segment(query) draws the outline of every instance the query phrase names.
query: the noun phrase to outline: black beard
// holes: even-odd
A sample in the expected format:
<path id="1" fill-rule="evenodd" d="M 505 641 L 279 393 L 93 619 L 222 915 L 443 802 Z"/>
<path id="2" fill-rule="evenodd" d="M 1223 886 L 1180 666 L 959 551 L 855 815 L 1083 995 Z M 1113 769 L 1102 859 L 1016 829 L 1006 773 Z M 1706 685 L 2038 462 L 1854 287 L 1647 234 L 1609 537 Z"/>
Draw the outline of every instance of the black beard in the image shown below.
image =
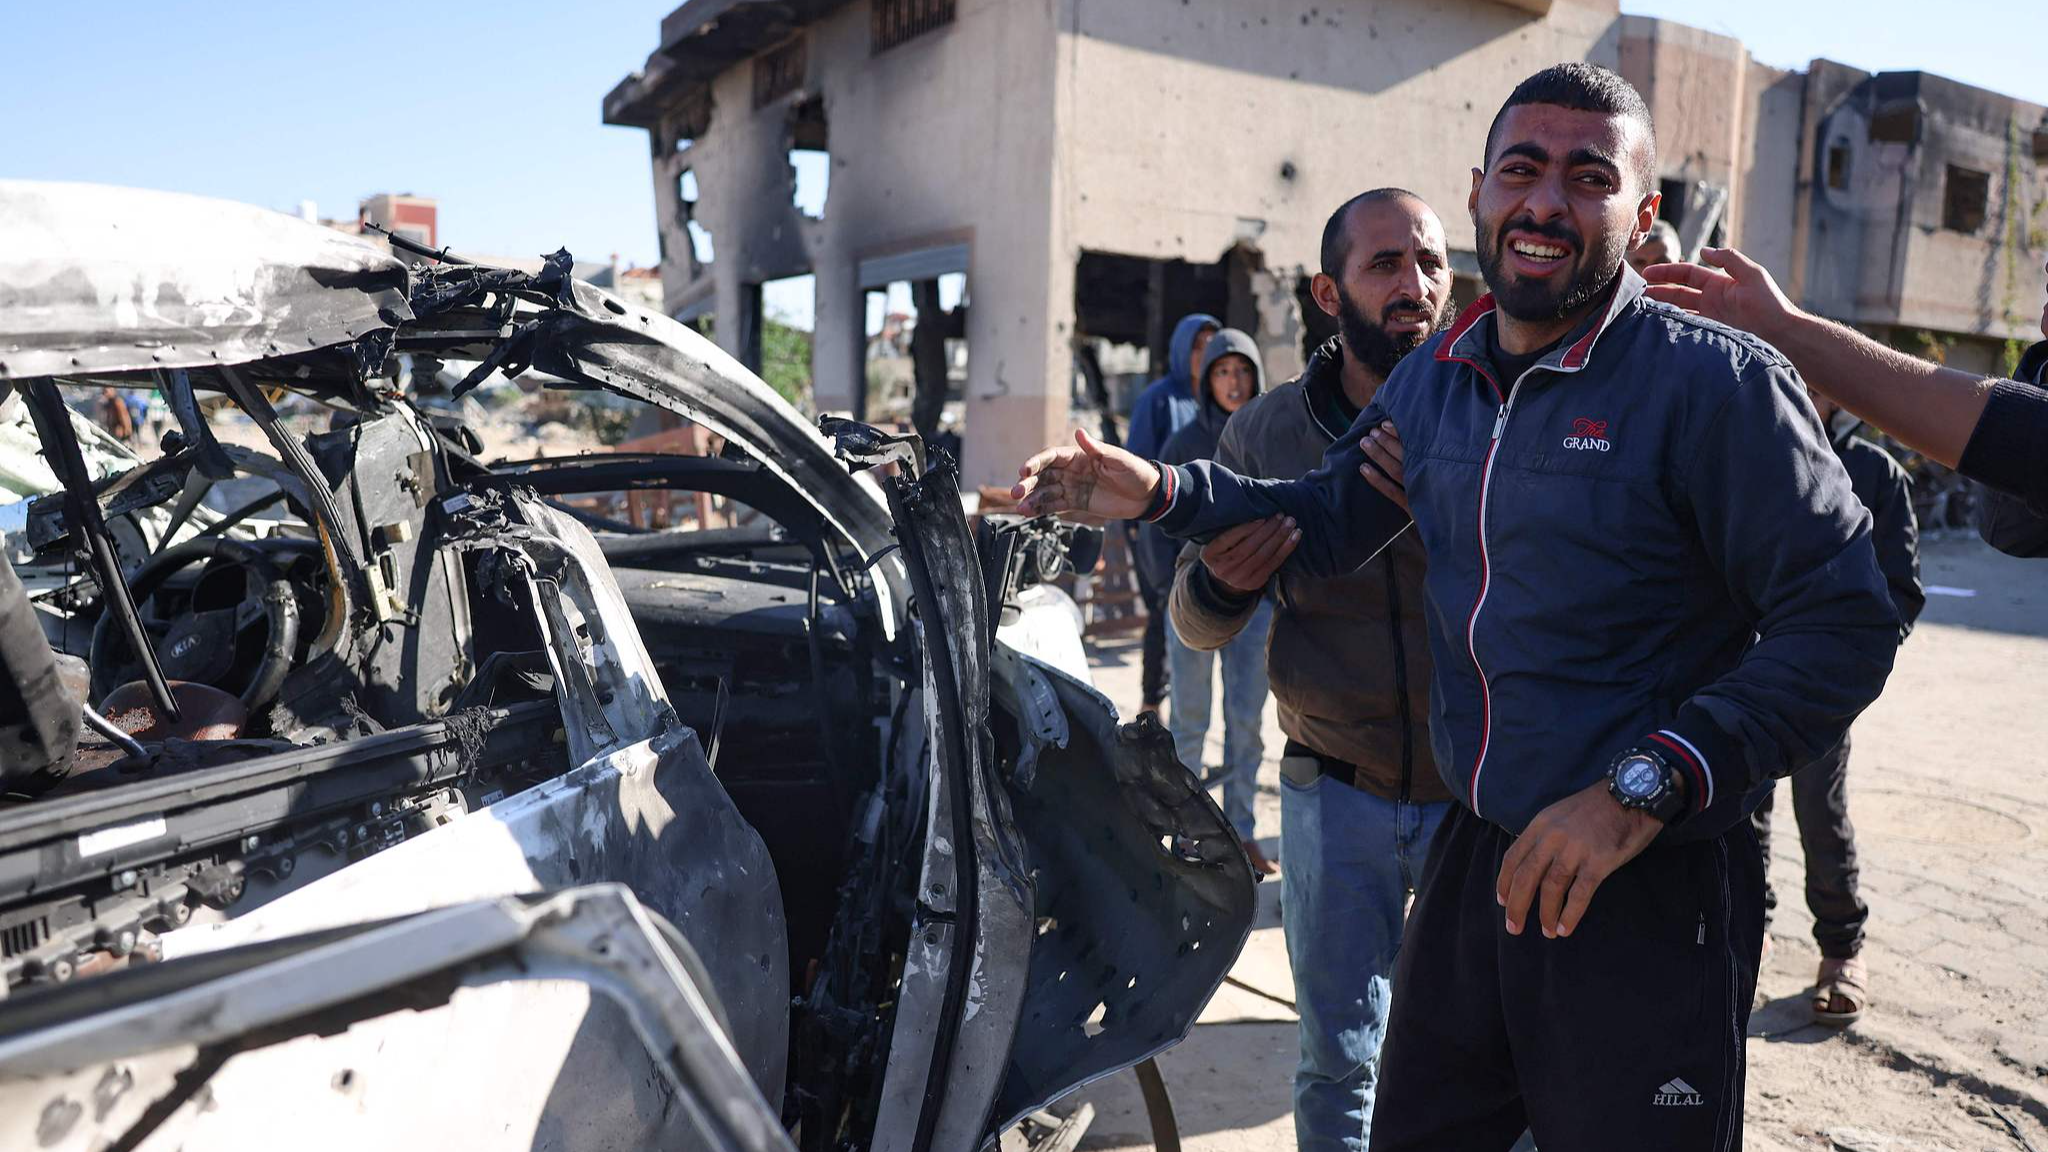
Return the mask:
<path id="1" fill-rule="evenodd" d="M 1600 250 L 1589 251 L 1575 231 L 1558 224 L 1542 226 L 1525 216 L 1515 218 L 1490 235 L 1482 225 L 1475 228 L 1476 249 L 1482 276 L 1501 311 L 1520 322 L 1539 323 L 1560 320 L 1580 310 L 1599 298 L 1613 282 L 1626 255 L 1626 238 L 1604 237 Z M 1579 253 L 1577 267 L 1561 289 L 1521 281 L 1509 282 L 1502 268 L 1505 232 L 1514 230 L 1561 241 Z"/>
<path id="2" fill-rule="evenodd" d="M 1337 318 L 1343 343 L 1347 353 L 1358 360 L 1375 376 L 1384 381 L 1404 357 L 1427 340 L 1434 332 L 1441 317 L 1441 311 L 1432 318 L 1427 331 L 1413 334 L 1389 335 L 1381 325 L 1369 322 L 1339 284 L 1338 295 L 1340 306 Z M 1396 300 L 1383 311 L 1382 323 L 1387 313 L 1397 309 L 1427 311 L 1423 306 L 1412 300 Z"/>

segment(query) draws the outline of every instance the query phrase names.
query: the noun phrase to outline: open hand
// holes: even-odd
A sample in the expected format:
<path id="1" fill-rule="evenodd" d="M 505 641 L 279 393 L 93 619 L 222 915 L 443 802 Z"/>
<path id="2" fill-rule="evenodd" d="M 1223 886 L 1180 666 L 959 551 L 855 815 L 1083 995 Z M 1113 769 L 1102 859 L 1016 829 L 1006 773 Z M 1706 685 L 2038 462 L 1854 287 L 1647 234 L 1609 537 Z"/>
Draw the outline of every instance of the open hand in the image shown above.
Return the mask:
<path id="1" fill-rule="evenodd" d="M 1693 311 L 1734 328 L 1749 331 L 1768 341 L 1800 313 L 1763 267 L 1733 248 L 1704 248 L 1700 254 L 1701 264 L 1659 264 L 1644 271 L 1649 297 Z"/>
<path id="2" fill-rule="evenodd" d="M 1360 474 L 1380 493 L 1412 516 L 1405 487 L 1404 452 L 1396 427 L 1389 421 L 1383 421 L 1359 443 L 1371 463 L 1359 467 Z"/>
<path id="3" fill-rule="evenodd" d="M 1148 511 L 1160 479 L 1160 470 L 1150 462 L 1120 448 L 1102 444 L 1083 430 L 1076 430 L 1074 447 L 1051 447 L 1034 455 L 1019 469 L 1020 479 L 1010 491 L 1019 502 L 1020 512 L 1029 515 L 1060 515 L 1079 520 L 1134 519 Z"/>
<path id="4" fill-rule="evenodd" d="M 1600 883 L 1653 842 L 1665 824 L 1652 815 L 1623 807 L 1611 794 L 1604 779 L 1545 808 L 1532 820 L 1505 855 L 1497 881 L 1497 900 L 1506 910 L 1506 928 L 1510 934 L 1521 935 L 1532 900 L 1541 895 L 1538 921 L 1546 938 L 1569 936 L 1584 915 Z"/>
<path id="5" fill-rule="evenodd" d="M 1203 547 L 1200 556 L 1213 579 L 1228 590 L 1247 596 L 1260 592 L 1293 552 L 1302 536 L 1291 517 L 1274 516 L 1240 524 L 1226 530 Z"/>

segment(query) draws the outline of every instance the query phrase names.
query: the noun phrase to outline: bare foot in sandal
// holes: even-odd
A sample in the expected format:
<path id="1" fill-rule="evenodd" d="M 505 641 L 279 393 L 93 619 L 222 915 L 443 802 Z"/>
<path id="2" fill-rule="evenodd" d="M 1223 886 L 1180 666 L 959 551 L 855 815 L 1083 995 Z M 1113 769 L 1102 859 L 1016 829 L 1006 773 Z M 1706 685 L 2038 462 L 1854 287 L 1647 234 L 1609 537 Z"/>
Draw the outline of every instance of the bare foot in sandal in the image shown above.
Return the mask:
<path id="1" fill-rule="evenodd" d="M 1812 1001 L 1813 1016 L 1817 1023 L 1835 1027 L 1844 1027 L 1855 1022 L 1869 1003 L 1867 971 L 1859 956 L 1845 959 L 1822 958 Z"/>

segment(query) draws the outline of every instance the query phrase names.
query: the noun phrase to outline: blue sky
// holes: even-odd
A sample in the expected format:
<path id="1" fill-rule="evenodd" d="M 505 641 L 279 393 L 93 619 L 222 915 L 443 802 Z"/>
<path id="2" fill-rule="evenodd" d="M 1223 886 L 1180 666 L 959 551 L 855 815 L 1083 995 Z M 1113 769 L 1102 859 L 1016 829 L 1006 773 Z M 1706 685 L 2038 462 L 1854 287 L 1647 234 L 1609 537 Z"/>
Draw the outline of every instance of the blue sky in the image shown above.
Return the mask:
<path id="1" fill-rule="evenodd" d="M 538 254 L 566 244 L 578 258 L 652 264 L 656 248 L 646 134 L 600 123 L 601 97 L 656 46 L 659 22 L 677 0 L 593 0 L 583 3 L 358 0 L 348 5 L 133 0 L 119 3 L 11 4 L 1 22 L 8 51 L 6 83 L 0 86 L 0 175 L 149 186 L 219 196 L 288 210 L 311 198 L 327 216 L 351 216 L 358 198 L 380 191 L 411 191 L 440 200 L 442 240 L 455 249 L 505 255 Z M 1796 66 L 1818 55 L 1869 68 L 1921 68 L 2048 105 L 2048 4 L 2040 0 L 1715 0 L 1624 0 L 1624 10 L 1666 16 L 1742 38 L 1764 62 Z"/>
<path id="2" fill-rule="evenodd" d="M 1873 71 L 1922 70 L 2048 106 L 2048 4 L 2040 0 L 1861 0 L 1622 0 L 1623 11 L 1663 17 L 1740 38 L 1758 61 L 1782 67 L 1802 67 L 1820 56 Z"/>
<path id="3" fill-rule="evenodd" d="M 655 263 L 657 255 L 647 133 L 601 124 L 601 98 L 657 45 L 660 20 L 678 0 L 593 0 L 583 3 L 352 0 L 350 4 L 80 0 L 64 4 L 6 3 L 0 36 L 6 44 L 6 83 L 0 86 L 0 175 L 168 188 L 290 210 L 311 198 L 325 217 L 353 217 L 358 199 L 379 192 L 413 192 L 438 198 L 442 241 L 456 250 L 534 256 L 566 244 L 578 259 Z"/>

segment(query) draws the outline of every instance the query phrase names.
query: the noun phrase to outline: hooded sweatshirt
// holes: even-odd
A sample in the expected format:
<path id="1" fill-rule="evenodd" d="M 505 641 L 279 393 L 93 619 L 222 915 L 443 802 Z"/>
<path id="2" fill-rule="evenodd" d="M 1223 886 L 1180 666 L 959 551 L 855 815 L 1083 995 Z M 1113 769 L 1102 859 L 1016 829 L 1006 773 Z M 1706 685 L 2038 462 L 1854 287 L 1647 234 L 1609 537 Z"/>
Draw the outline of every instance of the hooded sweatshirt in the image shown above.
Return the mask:
<path id="1" fill-rule="evenodd" d="M 1140 395 L 1133 409 L 1125 448 L 1145 459 L 1155 459 L 1170 437 L 1195 418 L 1198 407 L 1194 396 L 1192 354 L 1195 337 L 1204 327 L 1221 329 L 1221 323 L 1206 313 L 1191 313 L 1177 323 L 1170 339 L 1167 374 L 1153 381 Z"/>
<path id="2" fill-rule="evenodd" d="M 1217 402 L 1210 382 L 1211 370 L 1229 353 L 1241 354 L 1249 360 L 1254 371 L 1253 397 L 1264 391 L 1265 379 L 1260 352 L 1251 337 L 1240 329 L 1222 328 L 1211 338 L 1205 353 L 1200 385 L 1196 391 L 1198 406 L 1193 419 L 1167 439 L 1155 458 L 1171 465 L 1214 458 L 1225 424 L 1231 415 Z M 1146 524 L 1141 532 L 1138 561 L 1157 588 L 1169 587 L 1173 578 L 1175 559 L 1183 545 L 1154 526 Z"/>

